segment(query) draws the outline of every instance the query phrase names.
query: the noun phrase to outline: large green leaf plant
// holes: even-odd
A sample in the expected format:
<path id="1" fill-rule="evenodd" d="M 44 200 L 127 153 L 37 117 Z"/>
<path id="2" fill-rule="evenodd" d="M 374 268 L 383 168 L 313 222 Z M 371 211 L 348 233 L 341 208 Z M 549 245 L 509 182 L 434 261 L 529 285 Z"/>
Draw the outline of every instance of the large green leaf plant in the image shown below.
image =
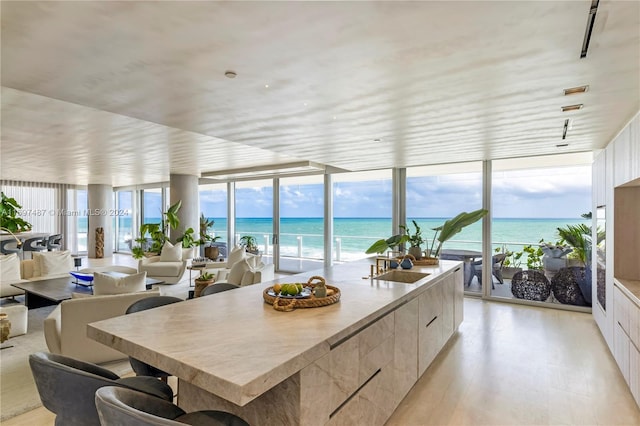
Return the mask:
<path id="1" fill-rule="evenodd" d="M 169 207 L 167 211 L 162 213 L 162 218 L 161 223 L 145 223 L 140 226 L 140 236 L 135 240 L 139 245 L 132 248 L 132 256 L 136 259 L 142 259 L 146 253 L 160 254 L 164 243 L 169 239 L 168 234 L 169 228 L 174 230 L 179 226 L 180 222 L 179 218 L 177 214 L 181 206 L 181 199 L 173 205 Z M 151 238 L 151 245 L 148 246 L 147 237 Z"/>
<path id="2" fill-rule="evenodd" d="M 32 229 L 32 225 L 20 217 L 19 218 L 18 212 L 22 207 L 14 198 L 6 196 L 4 192 L 0 192 L 1 196 L 0 209 L 0 227 L 4 228 L 12 233 L 16 233 L 29 231 Z"/>

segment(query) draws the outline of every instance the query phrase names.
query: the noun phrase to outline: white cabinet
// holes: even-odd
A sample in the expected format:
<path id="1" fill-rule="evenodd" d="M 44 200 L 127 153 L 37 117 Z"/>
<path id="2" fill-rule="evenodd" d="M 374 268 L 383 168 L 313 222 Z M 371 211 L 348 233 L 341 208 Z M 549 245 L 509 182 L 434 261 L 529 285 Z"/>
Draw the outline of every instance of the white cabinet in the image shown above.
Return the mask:
<path id="1" fill-rule="evenodd" d="M 594 160 L 592 168 L 592 194 L 594 201 L 596 207 L 606 205 L 606 152 L 604 149 Z"/>
<path id="2" fill-rule="evenodd" d="M 640 115 L 634 118 L 614 140 L 614 160 L 615 164 L 614 171 L 614 186 L 619 186 L 636 179 L 640 177 Z"/>
<path id="3" fill-rule="evenodd" d="M 629 298 L 618 287 L 617 282 L 614 288 L 614 357 L 627 384 L 628 384 L 636 402 L 640 407 L 640 306 L 635 303 Z"/>

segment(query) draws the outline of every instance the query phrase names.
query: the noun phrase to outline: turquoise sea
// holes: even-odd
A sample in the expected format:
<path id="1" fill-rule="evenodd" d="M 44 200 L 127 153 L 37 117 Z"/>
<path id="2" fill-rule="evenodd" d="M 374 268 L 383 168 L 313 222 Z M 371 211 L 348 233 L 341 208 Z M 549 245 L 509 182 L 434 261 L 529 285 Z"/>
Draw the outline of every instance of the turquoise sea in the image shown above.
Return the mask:
<path id="1" fill-rule="evenodd" d="M 564 219 L 495 218 L 492 224 L 492 239 L 494 248 L 505 245 L 507 249 L 519 251 L 525 244 L 537 244 L 542 239 L 548 242 L 557 242 L 557 228 L 572 224 L 585 223 L 590 225 L 590 220 L 569 218 Z M 339 260 L 349 260 L 365 257 L 364 251 L 376 240 L 389 237 L 391 233 L 391 218 L 334 218 L 334 249 L 341 254 Z M 281 255 L 319 259 L 323 258 L 323 218 L 282 218 L 280 224 L 281 235 L 280 240 Z M 236 237 L 249 234 L 255 236 L 261 251 L 271 253 L 272 220 L 268 218 L 237 218 L 236 223 Z M 481 250 L 482 223 L 478 222 L 465 228 L 451 240 L 445 243 L 445 248 L 458 248 L 476 250 Z M 414 218 L 422 229 L 425 240 L 432 240 L 434 232 L 430 229 L 442 224 L 447 218 Z M 215 222 L 212 234 L 222 236 L 221 241 L 226 241 L 227 223 L 226 218 L 212 218 Z M 120 240 L 130 237 L 132 232 L 129 217 L 120 217 Z M 146 218 L 144 222 L 159 222 L 159 218 Z M 413 226 L 410 217 L 408 222 L 413 232 Z"/>

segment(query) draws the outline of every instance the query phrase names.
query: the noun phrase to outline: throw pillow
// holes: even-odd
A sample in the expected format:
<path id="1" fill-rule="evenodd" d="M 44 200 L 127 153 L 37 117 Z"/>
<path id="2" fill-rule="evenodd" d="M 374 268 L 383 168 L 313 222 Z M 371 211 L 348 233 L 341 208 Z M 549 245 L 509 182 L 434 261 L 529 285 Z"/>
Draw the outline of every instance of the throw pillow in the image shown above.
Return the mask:
<path id="1" fill-rule="evenodd" d="M 46 277 L 45 276 L 64 274 L 70 272 L 73 268 L 73 260 L 69 251 L 63 251 L 59 252 L 52 252 L 42 253 L 38 256 L 40 269 L 40 276 Z M 38 262 L 35 258 L 34 270 Z"/>
<path id="2" fill-rule="evenodd" d="M 20 267 L 20 261 L 16 253 L 14 253 L 7 255 L 0 255 L 0 281 L 7 283 L 12 282 L 16 282 L 21 280 Z"/>
<path id="3" fill-rule="evenodd" d="M 128 293 L 138 292 L 146 290 L 146 271 L 131 275 L 127 275 L 120 277 L 115 276 L 98 272 L 94 273 L 93 290 L 93 295 L 108 295 Z"/>
<path id="4" fill-rule="evenodd" d="M 232 268 L 234 264 L 235 264 L 246 257 L 246 252 L 244 247 L 242 246 L 235 246 L 228 255 L 227 262 L 227 266 L 228 268 Z"/>
<path id="5" fill-rule="evenodd" d="M 175 246 L 168 241 L 166 241 L 161 251 L 160 260 L 162 262 L 178 262 L 182 261 L 182 243 L 180 242 L 175 245 Z"/>
<path id="6" fill-rule="evenodd" d="M 241 286 L 245 286 L 254 284 L 255 276 L 255 272 L 254 272 L 250 270 L 245 272 L 239 285 Z"/>
<path id="7" fill-rule="evenodd" d="M 252 270 L 244 258 L 243 260 L 236 262 L 231 268 L 227 277 L 227 282 L 234 284 L 240 285 L 245 272 Z"/>

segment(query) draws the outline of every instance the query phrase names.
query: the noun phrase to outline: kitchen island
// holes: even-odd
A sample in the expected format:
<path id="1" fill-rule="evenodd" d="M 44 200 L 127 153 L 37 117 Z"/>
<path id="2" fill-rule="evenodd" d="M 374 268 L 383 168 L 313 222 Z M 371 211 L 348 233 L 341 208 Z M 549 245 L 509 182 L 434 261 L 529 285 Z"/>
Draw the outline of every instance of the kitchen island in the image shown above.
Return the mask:
<path id="1" fill-rule="evenodd" d="M 415 267 L 410 271 L 429 274 L 411 284 L 362 277 L 368 275 L 373 258 L 282 278 L 280 282 L 305 282 L 310 276 L 323 275 L 328 283 L 341 289 L 340 303 L 324 307 L 281 312 L 264 303 L 261 294 L 270 283 L 254 285 L 91 324 L 87 327 L 89 337 L 177 376 L 179 383 L 179 405 L 186 410 L 219 409 L 235 413 L 253 425 L 292 424 L 383 424 L 462 322 L 463 277 L 461 261 L 441 261 L 439 265 L 428 267 Z"/>

